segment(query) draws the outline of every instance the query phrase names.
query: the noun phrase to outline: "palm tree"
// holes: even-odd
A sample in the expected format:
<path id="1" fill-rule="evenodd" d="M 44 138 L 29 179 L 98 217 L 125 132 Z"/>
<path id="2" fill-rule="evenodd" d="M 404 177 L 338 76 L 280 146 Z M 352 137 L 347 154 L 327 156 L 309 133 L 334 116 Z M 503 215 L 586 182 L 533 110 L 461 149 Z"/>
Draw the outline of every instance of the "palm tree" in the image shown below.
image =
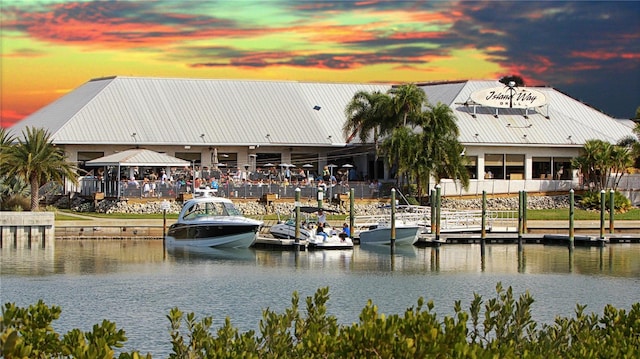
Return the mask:
<path id="1" fill-rule="evenodd" d="M 77 183 L 78 176 L 75 165 L 67 161 L 64 151 L 51 142 L 49 133 L 43 129 L 28 127 L 22 132 L 22 138 L 17 139 L 18 143 L 12 146 L 6 147 L 1 152 L 2 160 L 0 164 L 0 170 L 8 177 L 17 177 L 30 184 L 31 196 L 31 210 L 35 212 L 38 208 L 38 190 L 42 184 L 51 181 L 64 185 L 65 178 Z"/>
<path id="2" fill-rule="evenodd" d="M 392 103 L 394 114 L 402 116 L 402 122 L 396 123 L 396 127 L 403 125 L 404 126 L 408 125 L 408 120 L 411 122 L 415 121 L 417 116 L 422 113 L 423 109 L 427 102 L 427 98 L 424 91 L 414 84 L 405 84 L 391 89 L 387 92 L 392 98 Z"/>
<path id="3" fill-rule="evenodd" d="M 359 91 L 354 95 L 352 99 L 347 105 L 344 112 L 347 120 L 343 126 L 343 134 L 347 143 L 351 142 L 357 135 L 362 143 L 366 143 L 372 135 L 375 148 L 375 159 L 377 162 L 378 156 L 378 145 L 380 133 L 382 128 L 388 128 L 389 116 L 389 107 L 390 99 L 388 95 L 378 92 L 371 93 L 364 91 Z M 374 165 L 374 178 L 378 178 L 377 171 L 377 166 Z"/>

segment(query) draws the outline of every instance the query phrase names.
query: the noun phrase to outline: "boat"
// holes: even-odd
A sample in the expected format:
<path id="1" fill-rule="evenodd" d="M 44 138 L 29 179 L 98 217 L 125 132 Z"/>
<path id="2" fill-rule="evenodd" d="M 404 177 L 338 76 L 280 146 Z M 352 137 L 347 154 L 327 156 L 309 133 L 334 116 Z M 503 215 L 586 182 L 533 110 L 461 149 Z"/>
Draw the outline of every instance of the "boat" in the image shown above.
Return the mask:
<path id="1" fill-rule="evenodd" d="M 186 201 L 181 210 L 177 222 L 170 226 L 165 237 L 166 246 L 191 246 L 225 248 L 249 248 L 256 239 L 263 222 L 246 217 L 236 208 L 231 200 L 221 197 L 200 197 Z"/>
<path id="2" fill-rule="evenodd" d="M 321 210 L 332 213 L 339 213 L 339 211 L 310 206 L 300 206 L 300 212 L 305 216 L 301 221 L 299 239 L 302 241 L 306 241 L 308 249 L 353 249 L 353 242 L 350 237 L 342 236 L 335 229 L 330 229 L 326 236 L 317 234 L 317 219 L 308 215 L 315 213 Z M 281 239 L 295 239 L 296 233 L 296 228 L 295 211 L 287 221 L 280 221 L 271 227 L 269 231 L 273 237 Z"/>
<path id="3" fill-rule="evenodd" d="M 413 245 L 418 241 L 419 235 L 423 233 L 427 230 L 427 226 L 430 216 L 430 211 L 428 207 L 418 206 L 397 206 L 395 217 L 395 245 Z M 381 208 L 387 212 L 381 215 L 363 216 L 356 217 L 354 226 L 358 233 L 360 244 L 391 244 L 391 215 L 389 206 Z"/>
<path id="4" fill-rule="evenodd" d="M 346 236 L 341 236 L 333 230 L 326 236 L 315 234 L 307 239 L 307 247 L 309 250 L 334 249 L 353 249 L 354 245 L 352 239 Z"/>
<path id="5" fill-rule="evenodd" d="M 359 238 L 360 244 L 391 244 L 391 226 L 387 223 L 381 223 L 370 228 L 370 229 L 359 232 Z M 419 235 L 424 230 L 423 226 L 416 224 L 412 224 L 396 223 L 395 232 L 395 245 L 412 245 L 416 243 Z"/>

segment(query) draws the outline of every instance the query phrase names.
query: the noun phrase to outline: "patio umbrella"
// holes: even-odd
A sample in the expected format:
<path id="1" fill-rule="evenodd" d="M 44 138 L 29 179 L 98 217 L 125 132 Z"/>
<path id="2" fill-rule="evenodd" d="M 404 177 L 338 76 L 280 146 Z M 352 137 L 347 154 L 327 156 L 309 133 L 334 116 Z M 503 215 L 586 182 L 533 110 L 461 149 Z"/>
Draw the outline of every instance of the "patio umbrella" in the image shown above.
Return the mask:
<path id="1" fill-rule="evenodd" d="M 301 167 L 308 169 L 306 170 L 307 176 L 308 179 L 310 174 L 310 173 L 309 169 L 315 167 L 311 164 L 307 164 L 309 163 L 305 164 Z"/>

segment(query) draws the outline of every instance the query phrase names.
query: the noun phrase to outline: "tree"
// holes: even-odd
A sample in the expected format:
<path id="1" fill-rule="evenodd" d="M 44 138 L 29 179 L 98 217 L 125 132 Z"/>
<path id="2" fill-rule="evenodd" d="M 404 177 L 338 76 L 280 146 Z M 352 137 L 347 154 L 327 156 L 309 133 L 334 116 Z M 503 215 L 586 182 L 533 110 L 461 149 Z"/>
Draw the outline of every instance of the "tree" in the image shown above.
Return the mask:
<path id="1" fill-rule="evenodd" d="M 388 113 L 390 106 L 390 99 L 388 95 L 378 92 L 369 93 L 365 91 L 359 91 L 354 95 L 352 99 L 347 105 L 344 112 L 347 120 L 343 126 L 343 133 L 347 143 L 351 142 L 357 135 L 362 143 L 366 143 L 372 135 L 374 141 L 376 161 L 378 157 L 378 145 L 380 132 L 388 128 L 389 117 Z M 374 177 L 377 178 L 377 166 L 374 165 Z"/>
<path id="2" fill-rule="evenodd" d="M 1 153 L 0 171 L 8 177 L 17 177 L 29 183 L 31 194 L 31 211 L 37 211 L 39 199 L 38 191 L 41 185 L 47 182 L 52 181 L 63 185 L 65 178 L 77 183 L 78 176 L 76 166 L 67 160 L 64 151 L 51 142 L 50 135 L 46 130 L 28 127 L 22 133 L 22 138 L 17 138 L 17 144 L 4 148 Z"/>
<path id="3" fill-rule="evenodd" d="M 525 86 L 525 82 L 523 78 L 521 76 L 517 75 L 513 75 L 509 76 L 502 77 L 502 78 L 498 81 L 506 85 L 508 85 L 511 81 L 515 82 L 516 86 Z"/>
<path id="4" fill-rule="evenodd" d="M 401 116 L 402 121 L 396 120 L 396 127 L 405 126 L 410 122 L 415 122 L 422 112 L 423 108 L 427 103 L 426 95 L 424 91 L 414 84 L 405 84 L 400 86 L 390 89 L 388 93 L 392 98 L 393 113 L 397 116 Z"/>
<path id="5" fill-rule="evenodd" d="M 441 103 L 434 106 L 428 103 L 425 96 L 415 93 L 415 89 L 424 92 L 414 85 L 404 85 L 391 92 L 393 96 L 394 112 L 398 125 L 383 141 L 382 150 L 386 153 L 389 164 L 396 167 L 398 177 L 404 176 L 409 180 L 413 180 L 417 185 L 418 196 L 422 195 L 422 188 L 428 188 L 430 180 L 433 176 L 438 184 L 442 178 L 450 178 L 460 181 L 464 188 L 468 187 L 469 181 L 469 174 L 465 166 L 465 161 L 462 155 L 464 147 L 458 141 L 459 131 L 453 111 L 447 106 Z"/>
<path id="6" fill-rule="evenodd" d="M 632 160 L 631 152 L 628 147 L 613 145 L 605 141 L 594 139 L 586 142 L 582 150 L 582 155 L 573 159 L 572 166 L 579 169 L 583 176 L 584 182 L 590 185 L 593 184 L 595 192 L 607 188 L 608 181 L 612 173 L 616 174 L 610 188 L 615 190 L 621 178 L 629 167 L 633 164 Z"/>

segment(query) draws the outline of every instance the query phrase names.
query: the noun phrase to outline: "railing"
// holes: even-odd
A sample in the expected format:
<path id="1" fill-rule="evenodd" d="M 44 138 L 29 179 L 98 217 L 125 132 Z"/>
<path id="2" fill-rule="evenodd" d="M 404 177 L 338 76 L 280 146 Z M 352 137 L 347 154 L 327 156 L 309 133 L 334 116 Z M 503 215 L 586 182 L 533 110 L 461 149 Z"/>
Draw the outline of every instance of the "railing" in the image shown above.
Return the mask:
<path id="1" fill-rule="evenodd" d="M 505 194 L 515 194 L 523 190 L 530 193 L 567 192 L 571 189 L 588 189 L 586 185 L 577 180 L 554 180 L 542 179 L 520 180 L 501 180 L 497 179 L 479 180 L 471 180 L 469 187 L 465 190 L 461 188 L 460 184 L 451 180 L 445 179 L 440 183 L 442 196 L 480 196 L 484 190 L 488 195 Z M 191 184 L 181 185 L 174 184 L 168 185 L 158 181 L 149 182 L 149 191 L 145 191 L 144 182 L 136 186 L 129 185 L 125 182 L 111 181 L 105 181 L 91 177 L 81 177 L 78 185 L 66 184 L 65 189 L 66 193 L 73 192 L 79 193 L 84 196 L 91 196 L 98 191 L 104 193 L 105 197 L 134 198 L 154 197 L 163 198 L 175 198 L 181 193 L 191 193 Z M 248 183 L 228 182 L 219 186 L 218 196 L 234 198 L 261 198 L 266 194 L 275 194 L 279 198 L 294 198 L 296 185 L 273 182 L 269 183 Z M 352 181 L 347 184 L 337 184 L 333 186 L 324 187 L 324 200 L 343 201 L 344 195 L 354 188 L 355 199 L 368 199 L 389 198 L 393 182 L 386 182 L 381 186 L 373 186 L 368 181 Z M 634 193 L 640 191 L 640 174 L 624 175 L 618 186 L 619 191 Z M 317 200 L 318 192 L 318 187 L 317 183 L 300 186 L 302 199 Z"/>

